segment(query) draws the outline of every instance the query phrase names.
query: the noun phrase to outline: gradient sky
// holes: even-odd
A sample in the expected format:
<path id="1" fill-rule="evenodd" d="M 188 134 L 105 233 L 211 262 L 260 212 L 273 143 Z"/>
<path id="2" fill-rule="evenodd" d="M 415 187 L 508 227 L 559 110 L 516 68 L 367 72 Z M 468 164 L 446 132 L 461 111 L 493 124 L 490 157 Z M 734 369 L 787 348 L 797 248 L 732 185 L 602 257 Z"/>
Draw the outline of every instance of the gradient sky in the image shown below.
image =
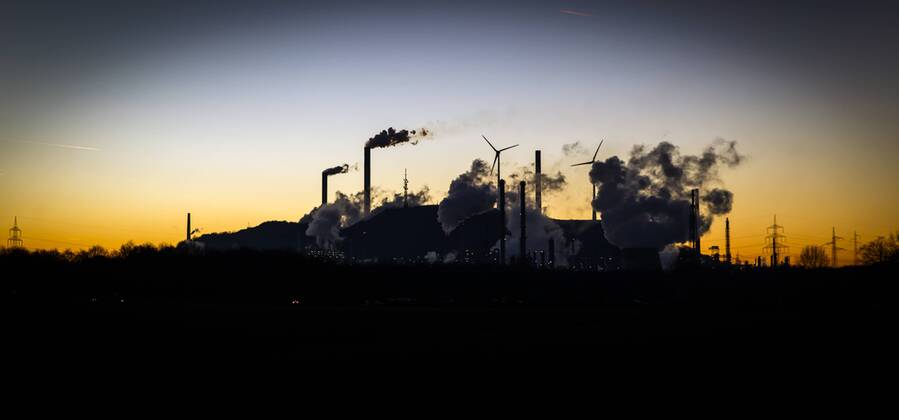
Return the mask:
<path id="1" fill-rule="evenodd" d="M 320 170 L 340 163 L 361 163 L 363 142 L 381 129 L 429 127 L 435 135 L 430 141 L 373 151 L 373 184 L 387 190 L 401 190 L 403 168 L 408 168 L 411 188 L 430 187 L 435 204 L 473 158 L 493 159 L 480 133 L 503 145 L 522 144 L 504 155 L 504 172 L 532 161 L 534 148 L 543 150 L 544 170 L 562 169 L 571 182 L 566 191 L 543 199 L 553 218 L 589 218 L 587 168 L 567 168 L 579 158 L 562 156 L 561 145 L 580 140 L 588 149 L 606 138 L 600 157 L 626 156 L 633 145 L 671 141 L 687 153 L 697 153 L 716 138 L 735 140 L 748 159 L 743 166 L 722 172 L 722 182 L 736 194 L 732 222 L 735 252 L 746 258 L 760 254 L 766 227 L 776 212 L 795 255 L 802 245 L 827 243 L 832 225 L 847 239 L 857 230 L 864 242 L 898 227 L 899 141 L 899 14 L 891 4 L 852 4 L 757 2 L 745 6 L 715 2 L 614 1 L 456 2 L 383 2 L 337 1 L 298 5 L 270 1 L 147 2 L 140 6 L 102 1 L 58 3 L 35 1 L 4 5 L 0 26 L 0 218 L 4 228 L 17 216 L 29 248 L 81 248 L 94 244 L 115 248 L 124 241 L 176 243 L 184 236 L 184 214 L 189 211 L 203 232 L 236 230 L 268 220 L 297 220 L 319 202 Z M 330 178 L 331 191 L 355 192 L 362 188 L 361 170 Z M 723 245 L 723 220 L 717 221 L 702 243 Z"/>

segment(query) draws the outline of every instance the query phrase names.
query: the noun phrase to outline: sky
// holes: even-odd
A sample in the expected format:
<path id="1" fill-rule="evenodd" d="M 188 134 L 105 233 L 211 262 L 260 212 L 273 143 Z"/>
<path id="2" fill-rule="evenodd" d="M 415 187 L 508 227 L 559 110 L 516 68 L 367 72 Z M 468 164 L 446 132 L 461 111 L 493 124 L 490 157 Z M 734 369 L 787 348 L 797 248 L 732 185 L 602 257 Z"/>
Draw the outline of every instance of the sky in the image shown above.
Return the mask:
<path id="1" fill-rule="evenodd" d="M 561 146 L 578 141 L 588 150 L 605 139 L 599 158 L 626 157 L 634 145 L 668 141 L 694 155 L 717 139 L 736 140 L 746 162 L 721 173 L 721 182 L 736 195 L 731 220 L 734 253 L 750 259 L 759 254 L 775 213 L 795 256 L 803 245 L 829 242 L 832 226 L 850 251 L 854 231 L 863 242 L 899 228 L 899 170 L 894 160 L 899 153 L 899 12 L 888 2 L 863 5 L 820 2 L 702 2 L 627 1 L 383 2 L 339 1 L 293 4 L 277 1 L 88 2 L 11 2 L 0 16 L 0 211 L 0 225 L 17 220 L 30 248 L 83 248 L 95 244 L 115 248 L 125 241 L 175 243 L 183 239 L 185 212 L 204 233 L 237 230 L 269 220 L 297 220 L 320 202 L 320 170 L 340 164 L 361 165 L 364 141 L 384 128 L 428 128 L 434 134 L 421 143 L 373 151 L 372 184 L 384 190 L 401 191 L 405 168 L 413 189 L 429 186 L 434 204 L 445 194 L 451 180 L 477 159 L 493 160 L 482 134 L 501 145 L 522 144 L 503 155 L 503 172 L 532 163 L 534 149 L 542 149 L 544 171 L 562 170 L 570 182 L 563 192 L 543 197 L 551 217 L 590 218 L 588 169 L 568 166 L 590 156 L 564 156 Z M 330 178 L 331 191 L 356 192 L 363 186 L 361 169 Z M 723 245 L 723 218 L 703 238 L 704 246 Z"/>

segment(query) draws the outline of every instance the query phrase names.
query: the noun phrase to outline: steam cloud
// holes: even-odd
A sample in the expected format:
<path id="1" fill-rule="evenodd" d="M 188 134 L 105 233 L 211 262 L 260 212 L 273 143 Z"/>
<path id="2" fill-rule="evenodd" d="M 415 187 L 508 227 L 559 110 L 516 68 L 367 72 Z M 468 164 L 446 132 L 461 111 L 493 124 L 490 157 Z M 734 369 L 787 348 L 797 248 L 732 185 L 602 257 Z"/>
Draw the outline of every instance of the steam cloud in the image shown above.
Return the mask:
<path id="1" fill-rule="evenodd" d="M 309 223 L 305 236 L 315 236 L 318 247 L 326 247 L 332 245 L 340 238 L 340 228 L 354 223 L 360 219 L 362 214 L 362 202 L 361 193 L 349 196 L 338 191 L 334 201 L 323 206 L 315 209 L 300 220 L 301 223 L 305 221 Z"/>
<path id="2" fill-rule="evenodd" d="M 599 186 L 596 199 L 592 204 L 594 209 L 602 213 L 603 225 L 607 239 L 618 247 L 649 247 L 660 249 L 672 243 L 684 242 L 689 239 L 690 189 L 697 188 L 701 189 L 701 201 L 705 206 L 700 222 L 699 230 L 702 234 L 709 229 L 713 216 L 725 214 L 732 209 L 733 193 L 722 188 L 702 189 L 705 184 L 718 181 L 718 169 L 722 164 L 733 168 L 745 158 L 736 151 L 736 142 L 718 139 L 699 156 L 680 154 L 677 147 L 667 142 L 662 142 L 650 151 L 641 145 L 634 147 L 627 164 L 615 156 L 594 163 L 590 172 L 591 182 Z"/>
<path id="3" fill-rule="evenodd" d="M 380 205 L 372 211 L 372 216 L 384 210 L 391 208 L 396 208 L 406 206 L 411 207 L 420 206 L 425 204 L 431 200 L 430 192 L 428 186 L 423 186 L 421 190 L 417 191 L 410 191 L 407 196 L 400 192 L 390 194 L 382 199 Z"/>
<path id="4" fill-rule="evenodd" d="M 341 165 L 330 168 L 323 170 L 323 175 L 329 176 L 339 174 L 347 173 L 349 170 L 349 166 L 348 164 L 344 164 L 342 165 Z"/>
<path id="5" fill-rule="evenodd" d="M 497 188 L 492 184 L 488 165 L 484 160 L 476 159 L 472 163 L 468 171 L 461 174 L 451 182 L 447 195 L 439 204 L 438 213 L 438 219 L 445 233 L 449 233 L 465 220 L 472 216 L 491 209 L 497 201 Z"/>
<path id="6" fill-rule="evenodd" d="M 422 138 L 427 137 L 430 133 L 430 131 L 424 128 L 417 131 L 415 130 L 401 130 L 397 131 L 391 127 L 386 130 L 384 130 L 372 137 L 366 142 L 365 147 L 372 148 L 383 148 L 409 142 L 414 145 Z"/>
<path id="7" fill-rule="evenodd" d="M 333 246 L 341 238 L 340 229 L 351 225 L 363 219 L 363 191 L 350 195 L 337 191 L 335 200 L 321 207 L 315 208 L 301 218 L 299 222 L 309 224 L 305 232 L 306 236 L 316 237 L 316 244 L 321 247 Z M 404 197 L 402 193 L 392 193 L 386 194 L 375 188 L 372 192 L 374 197 L 387 195 L 380 200 L 380 205 L 372 211 L 369 217 L 373 217 L 386 209 L 404 207 Z M 431 200 L 430 193 L 428 186 L 424 186 L 418 191 L 410 191 L 406 199 L 406 205 L 410 207 L 423 205 Z"/>
<path id="8" fill-rule="evenodd" d="M 554 259 L 556 266 L 567 266 L 567 259 L 565 248 L 566 241 L 563 231 L 559 225 L 532 207 L 526 207 L 525 213 L 526 223 L 526 246 L 528 251 L 539 251 L 548 252 L 548 242 L 550 238 L 554 239 L 556 246 Z M 511 234 L 507 239 L 506 250 L 508 256 L 518 256 L 520 240 L 520 206 L 516 200 L 514 205 L 509 206 L 506 219 L 506 226 Z M 494 248 L 499 248 L 498 241 Z M 514 197 L 519 196 L 516 190 Z"/>

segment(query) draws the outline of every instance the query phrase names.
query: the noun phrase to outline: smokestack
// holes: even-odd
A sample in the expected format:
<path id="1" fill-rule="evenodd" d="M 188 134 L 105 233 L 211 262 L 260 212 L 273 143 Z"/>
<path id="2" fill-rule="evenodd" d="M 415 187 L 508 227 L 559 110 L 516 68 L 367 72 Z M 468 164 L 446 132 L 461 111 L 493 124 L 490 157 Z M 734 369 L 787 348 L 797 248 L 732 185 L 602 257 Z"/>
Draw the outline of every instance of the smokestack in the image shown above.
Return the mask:
<path id="1" fill-rule="evenodd" d="M 499 190 L 499 199 L 500 221 L 500 252 L 499 261 L 500 265 L 505 265 L 506 245 L 506 225 L 505 202 L 505 180 L 500 179 L 498 188 Z"/>
<path id="2" fill-rule="evenodd" d="M 730 265 L 731 263 L 730 237 L 730 229 L 729 218 L 726 218 L 725 232 L 726 238 L 725 260 L 726 264 Z"/>
<path id="3" fill-rule="evenodd" d="M 187 242 L 191 241 L 191 214 L 187 212 L 187 221 L 186 236 L 186 240 Z"/>
<path id="4" fill-rule="evenodd" d="M 696 248 L 696 195 L 692 193 L 695 190 L 690 190 L 690 220 L 686 221 L 690 224 L 690 231 L 686 233 L 690 241 L 690 246 L 695 252 Z"/>
<path id="5" fill-rule="evenodd" d="M 541 177 L 541 151 L 536 149 L 535 154 L 535 199 L 537 211 L 538 213 L 542 214 L 542 186 Z"/>
<path id="6" fill-rule="evenodd" d="M 371 199 L 370 182 L 370 158 L 371 148 L 367 146 L 364 149 L 364 206 L 363 210 L 366 217 L 370 214 Z"/>
<path id="7" fill-rule="evenodd" d="M 525 192 L 526 182 L 522 180 L 519 184 L 520 214 L 520 243 L 519 241 L 520 249 L 519 256 L 523 265 L 527 265 L 526 227 L 526 201 Z"/>
<path id="8" fill-rule="evenodd" d="M 695 254 L 698 258 L 701 252 L 699 236 L 700 217 L 699 210 L 699 189 L 691 189 L 691 205 L 690 209 L 689 232 L 691 244 Z"/>
<path id="9" fill-rule="evenodd" d="M 323 207 L 327 204 L 328 188 L 328 174 L 325 172 L 322 173 L 322 177 L 321 206 Z"/>
<path id="10" fill-rule="evenodd" d="M 694 209 L 695 217 L 694 221 L 695 237 L 695 246 L 697 255 L 701 255 L 701 247 L 700 240 L 701 242 L 700 223 L 701 217 L 700 210 L 700 193 L 698 189 L 692 189 L 695 196 L 695 211 Z"/>

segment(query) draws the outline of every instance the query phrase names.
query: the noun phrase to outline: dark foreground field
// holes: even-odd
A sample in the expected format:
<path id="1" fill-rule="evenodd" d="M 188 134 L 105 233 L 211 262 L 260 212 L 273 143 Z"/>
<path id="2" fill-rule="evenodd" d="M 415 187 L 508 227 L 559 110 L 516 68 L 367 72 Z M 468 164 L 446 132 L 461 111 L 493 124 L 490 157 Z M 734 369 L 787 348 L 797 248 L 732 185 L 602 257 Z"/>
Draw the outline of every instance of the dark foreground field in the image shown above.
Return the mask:
<path id="1" fill-rule="evenodd" d="M 71 261 L 52 255 L 7 254 L 0 258 L 4 275 L 2 295 L 7 324 L 6 346 L 18 360 L 84 363 L 224 362 L 241 363 L 273 359 L 331 359 L 335 358 L 451 360 L 455 359 L 606 363 L 622 360 L 639 363 L 671 363 L 702 362 L 735 364 L 801 361 L 829 366 L 861 363 L 882 364 L 895 358 L 896 268 L 866 267 L 814 271 L 788 270 L 731 271 L 725 270 L 661 273 L 595 273 L 445 266 L 392 267 L 331 265 L 284 254 L 239 253 L 193 256 L 173 252 Z"/>

